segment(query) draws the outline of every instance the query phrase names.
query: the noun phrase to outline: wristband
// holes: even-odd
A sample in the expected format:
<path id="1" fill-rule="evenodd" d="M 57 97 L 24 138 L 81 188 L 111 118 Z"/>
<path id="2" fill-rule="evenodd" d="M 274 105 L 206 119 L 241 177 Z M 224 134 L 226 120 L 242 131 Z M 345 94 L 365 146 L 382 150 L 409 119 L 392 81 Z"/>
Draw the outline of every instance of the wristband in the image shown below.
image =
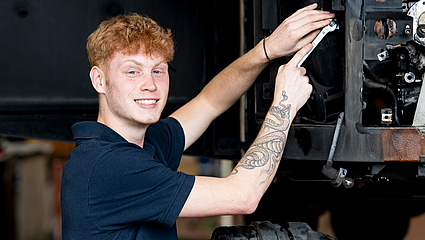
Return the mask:
<path id="1" fill-rule="evenodd" d="M 267 37 L 264 37 L 263 40 L 263 47 L 265 55 L 269 62 L 271 63 L 272 61 L 268 56 L 265 45 L 265 38 Z"/>

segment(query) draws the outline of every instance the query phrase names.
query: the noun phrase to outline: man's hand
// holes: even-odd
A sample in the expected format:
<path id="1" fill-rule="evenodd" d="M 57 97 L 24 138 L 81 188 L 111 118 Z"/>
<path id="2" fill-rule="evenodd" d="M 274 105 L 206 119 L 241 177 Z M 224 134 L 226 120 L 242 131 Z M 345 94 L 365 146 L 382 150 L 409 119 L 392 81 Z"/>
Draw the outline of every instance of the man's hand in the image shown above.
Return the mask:
<path id="1" fill-rule="evenodd" d="M 326 11 L 315 10 L 318 4 L 313 4 L 300 9 L 282 22 L 274 31 L 270 36 L 265 39 L 267 52 L 270 59 L 280 58 L 278 57 L 288 56 L 296 52 L 308 43 L 311 43 L 321 30 L 319 30 L 330 23 L 329 19 L 334 17 L 335 15 Z"/>
<path id="2" fill-rule="evenodd" d="M 312 91 L 312 87 L 309 83 L 309 80 L 307 76 L 305 76 L 306 70 L 302 67 L 297 68 L 297 65 L 303 57 L 305 55 L 312 49 L 312 44 L 308 44 L 297 52 L 293 57 L 287 64 L 283 65 L 279 68 L 275 83 L 275 94 L 274 103 L 277 104 L 281 101 L 286 97 L 290 99 L 295 111 L 298 111 L 305 103 L 309 97 Z"/>

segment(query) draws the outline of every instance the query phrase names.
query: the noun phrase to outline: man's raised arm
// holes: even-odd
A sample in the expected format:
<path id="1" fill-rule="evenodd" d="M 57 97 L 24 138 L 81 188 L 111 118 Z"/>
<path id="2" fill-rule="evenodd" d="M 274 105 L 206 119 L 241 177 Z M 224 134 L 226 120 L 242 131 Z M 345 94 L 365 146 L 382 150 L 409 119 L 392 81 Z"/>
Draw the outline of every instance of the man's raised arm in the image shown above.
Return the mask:
<path id="1" fill-rule="evenodd" d="M 185 148 L 187 148 L 201 136 L 213 120 L 229 108 L 248 90 L 262 70 L 266 67 L 269 62 L 266 56 L 265 49 L 267 52 L 267 56 L 272 59 L 290 55 L 296 52 L 302 47 L 309 43 L 317 36 L 319 29 L 329 24 L 329 18 L 333 18 L 334 15 L 325 11 L 314 10 L 318 4 L 313 4 L 299 10 L 285 20 L 270 36 L 263 40 L 265 45 L 261 42 L 256 45 L 253 49 L 232 63 L 211 80 L 198 96 L 171 115 L 179 121 L 184 130 L 186 139 Z"/>
<path id="2" fill-rule="evenodd" d="M 307 52 L 312 48 L 312 44 L 308 44 L 295 54 L 293 58 L 284 66 L 280 67 L 276 78 L 274 98 L 272 105 L 267 114 L 261 129 L 256 139 L 234 169 L 231 175 L 225 178 L 201 177 L 196 177 L 194 186 L 180 214 L 183 217 L 193 217 L 219 215 L 234 214 L 248 214 L 253 212 L 256 208 L 261 198 L 271 182 L 279 165 L 280 160 L 286 144 L 287 135 L 290 125 L 298 110 L 304 105 L 311 93 L 312 89 L 305 74 L 305 69 L 295 67 L 298 63 Z"/>

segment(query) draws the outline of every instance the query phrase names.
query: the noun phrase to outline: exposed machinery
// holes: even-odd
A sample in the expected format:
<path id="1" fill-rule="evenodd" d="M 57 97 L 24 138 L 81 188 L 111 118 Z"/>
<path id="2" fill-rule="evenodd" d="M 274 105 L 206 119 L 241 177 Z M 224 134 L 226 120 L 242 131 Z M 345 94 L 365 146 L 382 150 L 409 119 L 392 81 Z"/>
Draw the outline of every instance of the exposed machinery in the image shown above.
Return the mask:
<path id="1" fill-rule="evenodd" d="M 307 103 L 299 112 L 292 126 L 277 179 L 276 187 L 264 204 L 272 207 L 261 209 L 270 212 L 283 204 L 282 216 L 295 206 L 313 208 L 306 215 L 325 209 L 332 211 L 334 229 L 340 239 L 354 239 L 365 238 L 363 233 L 380 232 L 369 239 L 400 239 L 405 234 L 410 216 L 423 212 L 424 200 L 421 193 L 424 189 L 423 172 L 425 149 L 424 121 L 422 117 L 425 110 L 422 99 L 425 95 L 422 85 L 424 77 L 425 30 L 425 1 L 365 0 L 322 0 L 320 1 L 254 1 L 254 16 L 259 16 L 254 24 L 254 43 L 270 33 L 282 21 L 297 9 L 313 2 L 317 2 L 322 9 L 334 12 L 339 29 L 328 33 L 320 42 L 303 64 L 313 86 L 313 93 Z M 249 129 L 261 124 L 272 96 L 276 69 L 287 60 L 282 58 L 262 74 L 251 92 L 256 98 L 247 108 Z M 273 200 L 280 192 L 290 193 L 295 200 Z M 382 230 L 391 226 L 395 229 L 392 236 L 384 236 Z M 302 213 L 296 211 L 286 219 L 302 218 Z M 257 218 L 266 218 L 265 214 L 257 214 Z M 264 15 L 275 9 L 273 14 Z M 352 232 L 353 227 L 358 233 Z"/>

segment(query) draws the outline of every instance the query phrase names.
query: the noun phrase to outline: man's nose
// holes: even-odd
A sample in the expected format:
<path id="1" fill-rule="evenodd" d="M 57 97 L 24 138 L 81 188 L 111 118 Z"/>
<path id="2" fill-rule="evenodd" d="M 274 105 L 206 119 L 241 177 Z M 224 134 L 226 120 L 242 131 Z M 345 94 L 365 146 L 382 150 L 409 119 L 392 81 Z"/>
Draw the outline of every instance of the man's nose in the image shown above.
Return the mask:
<path id="1" fill-rule="evenodd" d="M 157 86 L 154 77 L 152 75 L 148 74 L 143 79 L 140 87 L 142 91 L 153 91 L 157 90 Z"/>

